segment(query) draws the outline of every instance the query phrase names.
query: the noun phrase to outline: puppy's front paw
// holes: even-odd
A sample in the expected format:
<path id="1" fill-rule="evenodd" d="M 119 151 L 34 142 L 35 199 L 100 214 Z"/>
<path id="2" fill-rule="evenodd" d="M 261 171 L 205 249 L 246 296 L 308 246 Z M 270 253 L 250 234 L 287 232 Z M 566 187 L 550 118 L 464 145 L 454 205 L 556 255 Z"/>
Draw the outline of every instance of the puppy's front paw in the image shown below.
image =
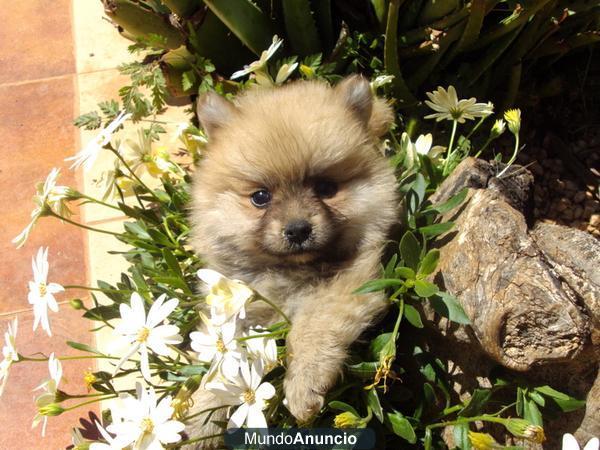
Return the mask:
<path id="1" fill-rule="evenodd" d="M 289 371 L 284 381 L 284 386 L 287 403 L 287 407 L 294 417 L 301 423 L 307 423 L 312 417 L 318 413 L 323 406 L 326 389 L 322 391 L 317 391 L 319 384 L 315 384 L 313 376 L 306 374 L 294 374 Z"/>

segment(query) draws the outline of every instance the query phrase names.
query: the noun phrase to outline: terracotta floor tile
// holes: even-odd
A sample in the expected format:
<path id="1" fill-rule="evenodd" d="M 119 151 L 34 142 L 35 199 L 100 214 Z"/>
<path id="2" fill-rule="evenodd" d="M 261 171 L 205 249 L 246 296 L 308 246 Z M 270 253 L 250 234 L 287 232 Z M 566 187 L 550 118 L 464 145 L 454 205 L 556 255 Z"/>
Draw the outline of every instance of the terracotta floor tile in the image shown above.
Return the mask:
<path id="1" fill-rule="evenodd" d="M 41 0 L 3 2 L 0 11 L 0 65 L 0 83 L 31 80 L 74 73 L 75 69 L 75 59 L 71 27 L 71 0 L 57 0 L 50 2 Z"/>
<path id="2" fill-rule="evenodd" d="M 34 193 L 36 182 L 44 180 L 52 167 L 63 167 L 59 184 L 77 186 L 76 174 L 66 168 L 63 159 L 74 152 L 77 145 L 77 134 L 72 125 L 74 94 L 73 77 L 64 78 L 15 86 L 0 86 L 0 141 L 3 145 L 0 167 L 0 208 L 3 212 L 3 219 L 0 223 L 0 253 L 4 261 L 0 266 L 0 314 L 27 308 L 27 283 L 31 278 L 31 258 L 39 246 L 50 246 L 51 279 L 62 284 L 84 284 L 86 277 L 85 258 L 82 230 L 50 218 L 42 218 L 32 233 L 29 240 L 23 248 L 17 250 L 10 241 L 27 225 L 34 205 L 31 200 Z"/>
<path id="3" fill-rule="evenodd" d="M 31 422 L 36 412 L 33 400 L 37 393 L 32 390 L 48 377 L 48 365 L 44 362 L 23 362 L 15 364 L 11 367 L 5 392 L 0 399 L 0 427 L 2 434 L 0 441 L 0 450 L 53 450 L 62 449 L 70 444 L 70 429 L 79 424 L 79 418 L 87 416 L 89 411 L 98 411 L 95 403 L 49 419 L 45 437 L 41 438 L 41 424 L 35 429 L 31 431 Z M 68 305 L 61 305 L 60 312 L 50 316 L 53 335 L 51 339 L 40 329 L 32 331 L 32 314 L 28 312 L 18 314 L 19 323 L 16 344 L 18 352 L 25 356 L 36 357 L 35 353 L 41 352 L 48 356 L 52 351 L 58 356 L 82 355 L 84 354 L 65 345 L 66 339 L 89 344 L 92 336 L 88 331 L 92 323 L 80 317 L 81 312 L 72 310 Z M 62 361 L 63 379 L 58 388 L 70 394 L 86 394 L 82 378 L 84 371 L 95 366 L 95 359 Z M 3 333 L 12 319 L 9 315 L 0 318 L 0 329 Z M 65 405 L 76 404 L 65 402 Z M 69 400 L 73 402 L 82 400 Z"/>

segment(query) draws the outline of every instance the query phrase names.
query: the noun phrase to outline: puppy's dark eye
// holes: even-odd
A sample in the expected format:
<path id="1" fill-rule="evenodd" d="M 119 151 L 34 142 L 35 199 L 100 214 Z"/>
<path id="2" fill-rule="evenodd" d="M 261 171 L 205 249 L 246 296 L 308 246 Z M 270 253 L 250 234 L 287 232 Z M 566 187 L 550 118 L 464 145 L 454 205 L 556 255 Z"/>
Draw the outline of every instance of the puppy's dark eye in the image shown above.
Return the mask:
<path id="1" fill-rule="evenodd" d="M 338 191 L 338 187 L 336 183 L 330 180 L 324 179 L 317 179 L 314 183 L 313 188 L 316 195 L 322 198 L 331 198 L 335 196 Z"/>
<path id="2" fill-rule="evenodd" d="M 266 206 L 272 199 L 272 195 L 269 191 L 265 189 L 260 190 L 255 192 L 251 195 L 251 200 L 252 204 L 258 208 L 262 208 Z"/>

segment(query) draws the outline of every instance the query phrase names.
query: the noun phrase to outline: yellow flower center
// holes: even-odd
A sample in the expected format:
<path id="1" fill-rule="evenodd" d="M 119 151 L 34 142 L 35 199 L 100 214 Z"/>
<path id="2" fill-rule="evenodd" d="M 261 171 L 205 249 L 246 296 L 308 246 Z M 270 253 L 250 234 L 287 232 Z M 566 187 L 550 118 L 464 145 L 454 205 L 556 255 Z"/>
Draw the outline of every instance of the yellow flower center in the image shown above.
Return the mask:
<path id="1" fill-rule="evenodd" d="M 88 391 L 90 391 L 93 384 L 97 381 L 97 377 L 93 374 L 91 370 L 89 370 L 84 372 L 84 381 Z"/>
<path id="2" fill-rule="evenodd" d="M 255 391 L 250 389 L 245 392 L 244 391 L 243 398 L 244 402 L 250 404 L 254 403 L 256 399 L 255 392 Z"/>
<path id="3" fill-rule="evenodd" d="M 152 433 L 153 429 L 154 429 L 154 425 L 152 421 L 149 417 L 145 417 L 147 418 L 142 419 L 140 426 L 143 433 Z"/>
<path id="4" fill-rule="evenodd" d="M 138 332 L 136 340 L 141 343 L 145 343 L 148 338 L 150 333 L 150 329 L 146 327 L 142 327 Z"/>
<path id="5" fill-rule="evenodd" d="M 227 349 L 222 339 L 220 338 L 216 341 L 215 345 L 218 352 L 222 353 L 226 353 L 227 351 Z"/>
<path id="6" fill-rule="evenodd" d="M 38 285 L 39 293 L 42 297 L 46 295 L 47 293 L 47 287 L 46 283 L 42 282 L 41 281 Z"/>

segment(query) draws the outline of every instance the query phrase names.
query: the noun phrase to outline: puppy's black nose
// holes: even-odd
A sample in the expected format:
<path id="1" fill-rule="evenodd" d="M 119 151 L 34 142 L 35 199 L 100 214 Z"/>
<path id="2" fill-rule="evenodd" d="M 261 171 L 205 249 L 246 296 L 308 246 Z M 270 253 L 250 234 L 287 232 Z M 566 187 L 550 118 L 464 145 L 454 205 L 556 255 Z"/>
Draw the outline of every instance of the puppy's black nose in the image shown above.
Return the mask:
<path id="1" fill-rule="evenodd" d="M 310 235 L 312 231 L 312 227 L 310 223 L 305 220 L 294 220 L 286 225 L 284 231 L 284 235 L 290 243 L 300 244 L 307 240 Z"/>

